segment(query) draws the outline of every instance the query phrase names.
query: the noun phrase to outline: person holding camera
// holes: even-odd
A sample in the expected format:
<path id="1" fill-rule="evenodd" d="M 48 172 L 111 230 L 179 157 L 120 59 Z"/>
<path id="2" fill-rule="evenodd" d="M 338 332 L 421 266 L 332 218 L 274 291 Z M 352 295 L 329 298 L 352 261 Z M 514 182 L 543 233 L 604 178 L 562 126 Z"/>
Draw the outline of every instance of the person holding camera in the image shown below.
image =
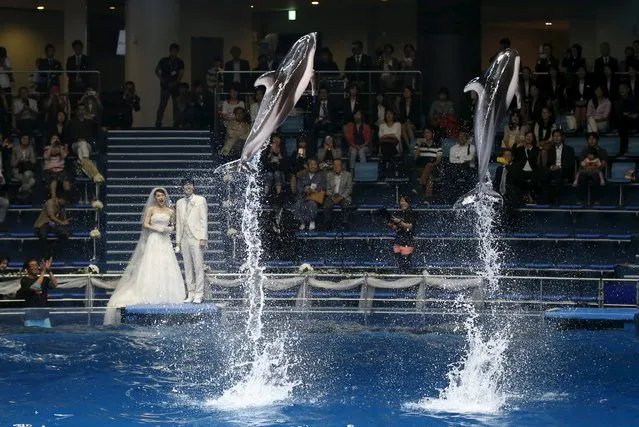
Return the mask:
<path id="1" fill-rule="evenodd" d="M 35 310 L 25 310 L 25 326 L 36 326 L 50 328 L 51 326 L 48 311 L 44 309 L 48 306 L 48 294 L 50 289 L 58 286 L 58 281 L 51 269 L 53 258 L 41 261 L 41 262 L 34 258 L 29 260 L 25 263 L 25 267 L 27 275 L 20 280 L 20 288 L 17 297 L 25 300 L 24 306 L 28 308 L 32 308 Z"/>
<path id="2" fill-rule="evenodd" d="M 387 223 L 390 228 L 396 231 L 396 236 L 393 245 L 393 252 L 395 255 L 400 273 L 408 273 L 410 269 L 412 257 L 415 247 L 414 231 L 415 229 L 415 215 L 410 205 L 410 199 L 406 194 L 400 197 L 400 210 L 391 215 L 389 214 Z"/>
<path id="3" fill-rule="evenodd" d="M 37 128 L 38 106 L 36 100 L 30 97 L 28 89 L 24 86 L 19 88 L 18 98 L 14 100 L 12 110 L 14 122 L 14 127 L 17 128 L 20 133 L 29 134 Z"/>
<path id="4" fill-rule="evenodd" d="M 169 56 L 161 59 L 156 66 L 155 73 L 160 81 L 160 102 L 156 116 L 156 127 L 161 127 L 164 114 L 169 98 L 172 99 L 174 116 L 176 115 L 179 92 L 179 88 L 184 72 L 184 62 L 177 56 L 180 50 L 178 44 L 172 43 L 169 49 Z"/>
<path id="5" fill-rule="evenodd" d="M 130 81 L 127 81 L 124 86 L 121 98 L 118 106 L 116 122 L 118 127 L 121 129 L 131 129 L 133 122 L 133 112 L 139 112 L 141 108 L 140 105 L 140 98 L 136 93 L 136 88 L 134 82 Z"/>

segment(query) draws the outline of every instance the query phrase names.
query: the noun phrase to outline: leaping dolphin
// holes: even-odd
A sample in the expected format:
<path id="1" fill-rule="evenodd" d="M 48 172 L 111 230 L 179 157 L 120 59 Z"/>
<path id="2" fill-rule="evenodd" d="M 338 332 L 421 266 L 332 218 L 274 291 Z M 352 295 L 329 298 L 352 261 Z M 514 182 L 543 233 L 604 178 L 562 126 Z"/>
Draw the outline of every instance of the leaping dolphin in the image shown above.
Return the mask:
<path id="1" fill-rule="evenodd" d="M 478 95 L 477 106 L 473 124 L 478 164 L 478 184 L 473 190 L 463 196 L 455 203 L 455 207 L 463 207 L 477 202 L 481 196 L 487 197 L 494 202 L 502 202 L 502 196 L 493 190 L 488 172 L 488 168 L 490 157 L 495 140 L 496 128 L 503 120 L 514 97 L 517 96 L 517 106 L 521 109 L 521 97 L 518 86 L 520 63 L 520 57 L 518 51 L 513 49 L 506 49 L 499 54 L 483 75 L 470 81 L 464 88 L 464 92 L 475 91 Z"/>
<path id="2" fill-rule="evenodd" d="M 271 135 L 284 121 L 293 109 L 311 82 L 312 95 L 315 96 L 314 72 L 313 68 L 317 41 L 317 33 L 313 32 L 305 35 L 295 42 L 283 60 L 278 69 L 263 74 L 255 81 L 255 86 L 265 86 L 265 92 L 250 132 L 245 143 L 240 159 L 217 167 L 216 172 L 251 172 L 257 169 L 256 158 L 269 141 Z"/>

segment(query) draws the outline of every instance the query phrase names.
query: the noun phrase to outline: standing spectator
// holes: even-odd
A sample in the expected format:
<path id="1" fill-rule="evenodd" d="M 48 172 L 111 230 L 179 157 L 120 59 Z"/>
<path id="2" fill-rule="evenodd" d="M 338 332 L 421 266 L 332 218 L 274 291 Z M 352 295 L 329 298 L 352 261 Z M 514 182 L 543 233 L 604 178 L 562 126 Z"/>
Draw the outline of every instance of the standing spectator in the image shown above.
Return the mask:
<path id="1" fill-rule="evenodd" d="M 578 130 L 584 129 L 587 124 L 587 109 L 588 101 L 593 97 L 593 90 L 589 82 L 586 77 L 586 67 L 580 66 L 577 70 L 577 76 L 573 84 L 568 93 L 569 95 L 568 104 L 574 113 Z"/>
<path id="2" fill-rule="evenodd" d="M 349 224 L 349 217 L 352 206 L 353 177 L 350 172 L 343 170 L 343 164 L 341 159 L 336 159 L 333 164 L 333 169 L 326 174 L 326 198 L 324 204 L 324 228 L 329 229 L 332 219 L 332 210 L 335 205 L 339 205 L 342 210 L 342 225 L 345 226 Z"/>
<path id="3" fill-rule="evenodd" d="M 400 101 L 399 106 L 399 120 L 402 124 L 402 131 L 403 147 L 407 153 L 411 143 L 415 138 L 415 131 L 420 128 L 421 116 L 420 106 L 418 101 L 413 98 L 413 89 L 410 87 L 405 87 L 403 91 L 403 97 Z"/>
<path id="4" fill-rule="evenodd" d="M 504 131 L 504 136 L 502 140 L 501 148 L 513 150 L 519 145 L 522 145 L 523 143 L 525 133 L 528 128 L 527 126 L 522 124 L 522 120 L 521 115 L 518 111 L 513 111 L 510 117 L 509 124 L 505 126 Z"/>
<path id="5" fill-rule="evenodd" d="M 324 79 L 337 76 L 339 74 L 339 70 L 338 65 L 334 62 L 332 53 L 328 47 L 323 47 L 319 52 L 320 56 L 315 62 L 315 71 L 318 72 L 320 79 Z"/>
<path id="6" fill-rule="evenodd" d="M 139 112 L 141 108 L 140 103 L 140 98 L 136 93 L 136 88 L 134 82 L 128 81 L 124 84 L 124 89 L 119 101 L 117 109 L 117 126 L 122 129 L 130 129 L 133 124 L 133 112 Z"/>
<path id="7" fill-rule="evenodd" d="M 600 80 L 600 84 L 604 87 L 609 99 L 613 100 L 617 98 L 617 94 L 619 82 L 619 79 L 617 75 L 613 73 L 613 71 L 610 65 L 605 65 L 602 78 Z"/>
<path id="8" fill-rule="evenodd" d="M 513 162 L 513 154 L 510 149 L 506 149 L 503 153 L 504 163 L 497 168 L 493 184 L 494 190 L 498 192 L 503 198 L 503 203 L 501 213 L 502 226 L 507 230 L 516 230 L 517 220 L 517 209 L 521 202 L 521 197 L 517 181 L 517 169 Z"/>
<path id="9" fill-rule="evenodd" d="M 570 74 L 575 74 L 580 67 L 586 68 L 586 63 L 585 58 L 582 57 L 582 53 L 583 47 L 579 44 L 574 44 L 570 47 L 568 56 L 563 60 L 562 65 L 566 72 Z"/>
<path id="10" fill-rule="evenodd" d="M 363 114 L 361 110 L 356 110 L 353 116 L 354 120 L 346 125 L 345 130 L 345 138 L 349 145 L 349 154 L 350 158 L 349 165 L 351 171 L 354 170 L 356 161 L 358 156 L 361 163 L 366 163 L 370 148 L 371 140 L 371 129 L 369 125 L 363 121 Z"/>
<path id="11" fill-rule="evenodd" d="M 248 61 L 241 58 L 241 48 L 234 46 L 230 49 L 230 53 L 233 58 L 225 64 L 224 69 L 225 74 L 224 77 L 224 82 L 225 90 L 228 90 L 232 87 L 236 87 L 240 92 L 246 89 L 250 80 L 250 65 Z"/>
<path id="12" fill-rule="evenodd" d="M 20 87 L 18 94 L 18 98 L 14 100 L 12 112 L 13 112 L 14 126 L 21 134 L 31 134 L 37 127 L 38 106 L 36 100 L 29 97 L 29 93 L 27 87 Z"/>
<path id="13" fill-rule="evenodd" d="M 100 126 L 101 122 L 102 114 L 102 105 L 99 94 L 94 90 L 90 86 L 80 100 L 79 104 L 84 105 L 85 109 L 85 116 L 93 121 L 96 126 Z"/>
<path id="14" fill-rule="evenodd" d="M 400 63 L 400 69 L 403 73 L 402 72 L 403 83 L 404 87 L 411 87 L 414 91 L 418 86 L 418 70 L 415 47 L 411 44 L 406 44 L 404 47 L 404 57 Z"/>
<path id="15" fill-rule="evenodd" d="M 48 234 L 53 233 L 61 240 L 67 240 L 71 234 L 69 227 L 70 223 L 66 216 L 65 206 L 69 203 L 70 199 L 68 193 L 64 193 L 56 197 L 52 197 L 45 203 L 41 212 L 34 224 L 36 233 L 42 244 L 46 247 L 48 256 L 52 256 L 55 244 L 48 244 Z"/>
<path id="16" fill-rule="evenodd" d="M 324 172 L 333 168 L 333 162 L 337 159 L 341 159 L 342 155 L 341 149 L 335 146 L 334 139 L 332 136 L 328 135 L 324 139 L 324 144 L 318 151 L 317 156 L 317 160 L 319 164 L 319 169 Z"/>
<path id="17" fill-rule="evenodd" d="M 63 71 L 61 63 L 56 59 L 54 58 L 55 54 L 55 49 L 52 43 L 45 46 L 45 58 L 41 58 L 36 61 L 36 66 L 38 70 L 38 77 L 37 92 L 42 95 L 47 94 L 52 86 L 56 86 L 60 87 L 60 77 Z"/>
<path id="18" fill-rule="evenodd" d="M 318 207 L 324 203 L 325 194 L 325 182 L 324 175 L 318 169 L 318 164 L 316 159 L 310 159 L 308 162 L 308 168 L 300 176 L 298 182 L 297 200 L 295 210 L 296 216 L 300 223 L 299 231 L 305 231 L 307 223 L 309 231 L 314 231 L 316 226 L 315 222 L 317 217 Z"/>
<path id="19" fill-rule="evenodd" d="M 12 62 L 8 57 L 6 48 L 0 45 L 0 99 L 0 124 L 0 132 L 6 132 L 7 122 L 7 114 L 9 110 L 9 106 L 11 105 L 11 90 L 14 79 L 12 71 Z"/>
<path id="20" fill-rule="evenodd" d="M 396 57 L 394 57 L 394 46 L 391 44 L 385 44 L 383 48 L 383 53 L 379 60 L 378 69 L 384 72 L 380 74 L 379 79 L 380 87 L 388 91 L 394 90 L 396 85 L 396 76 L 395 72 L 400 69 L 400 64 Z"/>
<path id="21" fill-rule="evenodd" d="M 31 194 L 33 188 L 36 182 L 35 177 L 35 173 L 36 157 L 34 148 L 29 134 L 21 134 L 19 144 L 13 147 L 11 162 L 13 173 L 13 177 L 20 182 L 20 187 L 18 191 L 18 198 L 22 200 L 27 199 Z"/>
<path id="22" fill-rule="evenodd" d="M 436 169 L 441 163 L 443 156 L 443 152 L 441 146 L 435 142 L 433 131 L 427 127 L 424 131 L 423 138 L 417 138 L 414 157 L 417 175 L 419 184 L 425 187 L 426 203 L 432 203 L 433 195 L 433 185 L 432 178 Z"/>
<path id="23" fill-rule="evenodd" d="M 516 148 L 513 154 L 515 164 L 518 170 L 516 175 L 519 179 L 519 186 L 524 192 L 527 203 L 534 203 L 537 191 L 538 183 L 538 174 L 537 174 L 539 154 L 539 150 L 536 144 L 536 140 L 535 135 L 532 131 L 528 131 L 525 136 L 524 145 Z"/>
<path id="24" fill-rule="evenodd" d="M 415 215 L 410 205 L 410 199 L 405 194 L 400 197 L 400 210 L 390 216 L 388 226 L 392 229 L 396 231 L 396 235 L 393 246 L 393 251 L 397 260 L 400 273 L 408 273 L 411 265 L 411 261 L 415 246 L 414 232 L 415 224 Z"/>
<path id="25" fill-rule="evenodd" d="M 535 67 L 535 73 L 548 73 L 551 66 L 558 67 L 559 63 L 556 57 L 553 56 L 553 46 L 549 43 L 545 43 L 542 48 L 542 52 L 540 53 L 537 61 Z"/>
<path id="26" fill-rule="evenodd" d="M 184 73 L 184 62 L 178 56 L 180 50 L 178 45 L 174 43 L 169 46 L 169 56 L 160 59 L 155 69 L 155 74 L 160 80 L 160 101 L 157 112 L 156 119 L 156 127 L 161 127 L 164 114 L 169 98 L 172 100 L 174 121 L 175 122 L 177 110 L 177 98 L 179 94 L 179 86 Z"/>
<path id="27" fill-rule="evenodd" d="M 611 103 L 607 96 L 603 86 L 596 86 L 594 92 L 594 96 L 588 103 L 587 112 L 588 130 L 589 134 L 593 132 L 598 133 L 606 132 L 609 130 L 610 124 Z"/>
<path id="28" fill-rule="evenodd" d="M 565 144 L 564 140 L 564 136 L 561 130 L 557 129 L 552 131 L 552 147 L 548 152 L 545 161 L 540 159 L 539 169 L 541 193 L 546 202 L 552 204 L 560 204 L 559 195 L 563 186 L 566 181 L 570 182 L 575 177 L 575 161 L 576 161 L 574 149 L 570 146 Z"/>
<path id="29" fill-rule="evenodd" d="M 32 310 L 25 310 L 25 326 L 30 327 L 35 326 L 39 327 L 50 328 L 51 324 L 48 311 L 45 309 L 48 305 L 48 294 L 50 289 L 58 286 L 57 279 L 51 270 L 52 257 L 40 263 L 37 259 L 30 259 L 25 263 L 25 267 L 27 274 L 20 282 L 20 289 L 18 293 L 18 297 L 25 300 L 25 307 L 34 309 Z"/>
<path id="30" fill-rule="evenodd" d="M 206 77 L 206 85 L 209 92 L 213 94 L 217 91 L 221 90 L 223 82 L 222 73 L 223 75 L 222 60 L 218 57 L 213 58 L 213 64 L 211 68 L 207 70 Z"/>
<path id="31" fill-rule="evenodd" d="M 635 57 L 635 50 L 631 47 L 626 47 L 624 50 L 624 59 L 619 62 L 619 72 L 628 72 L 629 67 L 634 64 L 636 66 L 637 62 L 639 62 Z"/>
<path id="32" fill-rule="evenodd" d="M 602 42 L 600 46 L 601 57 L 595 59 L 594 66 L 594 71 L 596 78 L 603 78 L 604 74 L 604 67 L 608 65 L 613 73 L 619 72 L 618 60 L 615 58 L 610 56 L 610 44 L 607 42 Z"/>
<path id="33" fill-rule="evenodd" d="M 615 122 L 619 132 L 620 142 L 620 154 L 625 154 L 628 150 L 629 136 L 631 131 L 639 129 L 639 104 L 636 98 L 630 96 L 630 91 L 628 86 L 626 83 L 622 83 L 619 88 L 620 98 L 616 100 L 614 105 L 615 113 Z"/>
<path id="34" fill-rule="evenodd" d="M 288 169 L 286 155 L 282 150 L 282 140 L 279 134 L 272 134 L 270 138 L 270 147 L 266 150 L 263 151 L 261 162 L 265 175 L 266 187 L 265 196 L 270 196 L 274 188 L 275 191 L 275 196 L 279 197 L 282 193 Z"/>
<path id="35" fill-rule="evenodd" d="M 319 90 L 319 96 L 317 101 L 312 108 L 311 118 L 313 121 L 313 137 L 315 146 L 314 149 L 318 146 L 317 141 L 327 135 L 329 135 L 336 131 L 337 127 L 337 115 L 338 107 L 329 98 L 328 88 L 322 86 Z"/>
<path id="36" fill-rule="evenodd" d="M 363 104 L 360 99 L 358 95 L 358 85 L 355 83 L 351 83 L 349 86 L 349 90 L 348 97 L 344 100 L 343 111 L 343 125 L 353 121 L 353 116 L 356 110 L 364 109 Z"/>
<path id="37" fill-rule="evenodd" d="M 65 191 L 69 191 L 71 187 L 71 183 L 65 168 L 65 160 L 68 154 L 67 150 L 61 143 L 57 136 L 51 136 L 50 143 L 44 150 L 44 176 L 45 180 L 49 186 L 50 193 L 52 199 L 57 199 L 57 193 L 58 183 L 61 182 Z"/>
<path id="38" fill-rule="evenodd" d="M 75 40 L 72 44 L 74 55 L 68 56 L 66 63 L 66 69 L 69 82 L 69 98 L 71 109 L 75 112 L 79 100 L 87 88 L 91 86 L 91 74 L 86 71 L 92 70 L 90 58 L 83 53 L 84 44 L 79 40 Z"/>
<path id="39" fill-rule="evenodd" d="M 395 120 L 395 113 L 390 109 L 385 110 L 385 121 L 379 125 L 379 144 L 382 157 L 384 164 L 383 173 L 387 174 L 389 164 L 395 164 L 395 156 L 401 149 L 401 138 L 402 128 L 400 123 Z"/>
<path id="40" fill-rule="evenodd" d="M 373 61 L 372 57 L 363 53 L 363 44 L 359 39 L 352 42 L 351 50 L 353 55 L 346 59 L 344 69 L 347 80 L 351 83 L 357 83 L 360 88 L 364 89 L 369 88 L 368 82 L 370 78 L 367 72 L 373 70 Z"/>

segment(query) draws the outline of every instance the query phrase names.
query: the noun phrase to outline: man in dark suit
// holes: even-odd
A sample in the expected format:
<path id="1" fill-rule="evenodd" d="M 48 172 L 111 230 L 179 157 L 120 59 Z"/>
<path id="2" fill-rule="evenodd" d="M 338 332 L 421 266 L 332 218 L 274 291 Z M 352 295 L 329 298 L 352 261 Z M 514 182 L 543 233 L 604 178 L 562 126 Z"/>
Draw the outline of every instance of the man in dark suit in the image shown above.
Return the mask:
<path id="1" fill-rule="evenodd" d="M 344 66 L 345 75 L 349 82 L 357 82 L 362 89 L 368 87 L 369 76 L 368 72 L 374 69 L 372 57 L 363 53 L 363 42 L 357 40 L 352 43 L 352 51 L 353 55 L 347 58 Z"/>
<path id="2" fill-rule="evenodd" d="M 619 87 L 620 98 L 615 100 L 613 105 L 614 109 L 614 113 L 615 123 L 619 132 L 621 150 L 621 154 L 626 153 L 628 149 L 629 137 L 631 131 L 639 129 L 639 104 L 636 98 L 631 96 L 628 84 L 622 83 Z"/>
<path id="3" fill-rule="evenodd" d="M 37 90 L 39 94 L 44 95 L 48 94 L 49 90 L 52 86 L 60 86 L 60 76 L 62 73 L 62 66 L 60 62 L 54 58 L 55 54 L 55 49 L 52 43 L 45 46 L 45 53 L 46 57 L 37 60 L 38 78 Z"/>
<path id="4" fill-rule="evenodd" d="M 549 204 L 559 204 L 559 194 L 563 186 L 565 181 L 573 182 L 575 175 L 575 163 L 576 161 L 574 149 L 564 143 L 564 136 L 561 130 L 557 129 L 552 132 L 551 139 L 555 149 L 548 149 L 546 157 L 539 166 L 540 179 L 542 196 Z"/>
<path id="5" fill-rule="evenodd" d="M 69 92 L 69 98 L 72 110 L 76 111 L 77 103 L 87 88 L 91 86 L 91 75 L 85 71 L 91 70 L 91 64 L 88 56 L 83 54 L 83 44 L 80 40 L 76 40 L 71 44 L 75 54 L 68 57 L 66 63 L 66 69 L 69 82 L 68 90 Z M 82 71 L 82 73 L 78 73 L 77 71 Z"/>
<path id="6" fill-rule="evenodd" d="M 618 59 L 610 56 L 610 46 L 608 42 L 605 42 L 600 44 L 600 51 L 602 56 L 596 59 L 594 65 L 594 72 L 597 79 L 605 79 L 604 70 L 604 66 L 609 65 L 613 73 L 615 73 L 619 71 Z"/>
<path id="7" fill-rule="evenodd" d="M 494 190 L 501 194 L 504 203 L 502 207 L 501 218 L 504 229 L 508 230 L 512 230 L 516 228 L 517 218 L 517 209 L 521 203 L 522 199 L 521 193 L 517 181 L 517 175 L 518 169 L 513 163 L 513 154 L 511 150 L 505 150 L 503 154 L 504 160 L 504 164 L 498 167 L 495 174 L 495 178 L 493 182 Z"/>
<path id="8" fill-rule="evenodd" d="M 230 51 L 232 59 L 225 64 L 224 69 L 225 74 L 224 79 L 225 91 L 228 91 L 234 85 L 239 85 L 241 90 L 245 90 L 248 87 L 250 79 L 250 74 L 245 72 L 250 71 L 250 66 L 248 61 L 241 58 L 241 50 L 238 46 L 233 46 Z"/>
<path id="9" fill-rule="evenodd" d="M 325 87 L 320 87 L 317 102 L 313 105 L 312 110 L 311 118 L 313 126 L 313 135 L 314 141 L 326 135 L 336 132 L 338 124 L 338 108 L 333 101 L 329 99 L 328 89 Z M 317 147 L 317 143 L 314 143 L 311 148 L 312 152 L 314 153 Z"/>
<path id="10" fill-rule="evenodd" d="M 161 127 L 164 113 L 170 97 L 172 101 L 174 127 L 177 127 L 179 87 L 183 76 L 185 67 L 184 63 L 178 56 L 180 50 L 178 44 L 174 43 L 169 46 L 169 56 L 161 59 L 158 63 L 155 69 L 155 73 L 160 81 L 160 101 L 156 115 L 156 127 Z"/>

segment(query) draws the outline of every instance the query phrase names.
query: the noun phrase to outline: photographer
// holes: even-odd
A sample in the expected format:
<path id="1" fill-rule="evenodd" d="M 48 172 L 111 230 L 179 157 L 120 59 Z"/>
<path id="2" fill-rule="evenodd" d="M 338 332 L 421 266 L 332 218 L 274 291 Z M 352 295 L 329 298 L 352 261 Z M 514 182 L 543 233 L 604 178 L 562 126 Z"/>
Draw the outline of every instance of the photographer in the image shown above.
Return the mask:
<path id="1" fill-rule="evenodd" d="M 30 259 L 25 263 L 25 267 L 27 274 L 20 282 L 20 289 L 18 292 L 18 298 L 24 298 L 26 308 L 34 308 L 34 310 L 25 310 L 25 326 L 51 327 L 48 310 L 44 309 L 48 306 L 48 292 L 50 288 L 54 288 L 58 286 L 57 279 L 51 270 L 52 258 L 40 262 L 36 259 Z"/>
<path id="2" fill-rule="evenodd" d="M 95 125 L 99 127 L 101 123 L 102 113 L 102 105 L 100 100 L 99 95 L 96 91 L 89 87 L 83 96 L 80 100 L 78 104 L 78 110 L 80 105 L 85 105 L 85 116 L 93 121 Z"/>
<path id="3" fill-rule="evenodd" d="M 133 122 L 133 112 L 139 112 L 141 108 L 140 105 L 140 98 L 136 93 L 136 89 L 135 84 L 131 81 L 127 81 L 124 86 L 124 89 L 117 108 L 117 114 L 116 123 L 118 128 L 123 129 L 131 129 Z"/>

